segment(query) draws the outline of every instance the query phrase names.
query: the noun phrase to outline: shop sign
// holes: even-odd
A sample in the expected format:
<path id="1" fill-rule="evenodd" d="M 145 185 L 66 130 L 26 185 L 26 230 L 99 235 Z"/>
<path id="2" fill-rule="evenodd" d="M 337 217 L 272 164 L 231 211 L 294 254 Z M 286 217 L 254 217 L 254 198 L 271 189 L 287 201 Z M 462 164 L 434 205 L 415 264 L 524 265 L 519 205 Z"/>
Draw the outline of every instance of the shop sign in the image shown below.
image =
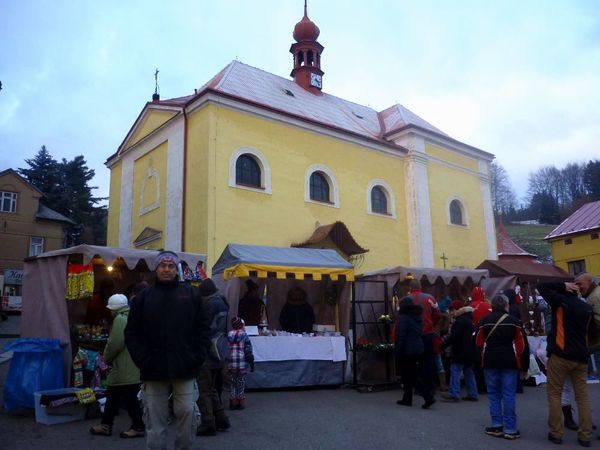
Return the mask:
<path id="1" fill-rule="evenodd" d="M 4 274 L 4 284 L 7 285 L 22 285 L 23 275 L 23 270 L 5 269 Z"/>

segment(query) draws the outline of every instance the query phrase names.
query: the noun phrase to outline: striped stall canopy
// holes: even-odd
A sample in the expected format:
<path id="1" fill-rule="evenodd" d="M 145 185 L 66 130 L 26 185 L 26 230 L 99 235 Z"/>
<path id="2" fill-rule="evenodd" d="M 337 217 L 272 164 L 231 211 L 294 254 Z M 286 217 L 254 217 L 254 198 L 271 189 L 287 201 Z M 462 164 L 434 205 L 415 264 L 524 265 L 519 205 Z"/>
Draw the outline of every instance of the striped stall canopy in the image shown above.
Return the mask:
<path id="1" fill-rule="evenodd" d="M 273 277 L 279 279 L 291 278 L 321 280 L 325 277 L 335 281 L 342 277 L 349 281 L 354 281 L 354 270 L 352 265 L 341 257 L 336 251 L 327 249 L 276 247 L 260 246 L 237 244 L 228 244 L 212 269 L 212 275 L 223 273 L 223 278 L 255 276 L 259 278 Z"/>

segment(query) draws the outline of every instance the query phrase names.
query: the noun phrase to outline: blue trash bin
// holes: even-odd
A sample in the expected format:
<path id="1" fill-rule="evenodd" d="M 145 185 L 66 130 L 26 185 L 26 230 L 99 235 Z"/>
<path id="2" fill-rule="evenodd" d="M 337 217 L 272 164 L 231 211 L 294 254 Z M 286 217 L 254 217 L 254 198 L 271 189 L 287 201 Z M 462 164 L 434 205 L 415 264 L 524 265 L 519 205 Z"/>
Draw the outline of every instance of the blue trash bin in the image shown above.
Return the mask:
<path id="1" fill-rule="evenodd" d="M 4 409 L 8 412 L 24 408 L 35 408 L 34 392 L 39 391 L 64 388 L 64 375 L 62 361 L 62 351 L 59 339 L 37 338 L 23 338 L 10 343 L 4 347 L 4 351 L 12 351 L 13 353 L 4 389 Z"/>

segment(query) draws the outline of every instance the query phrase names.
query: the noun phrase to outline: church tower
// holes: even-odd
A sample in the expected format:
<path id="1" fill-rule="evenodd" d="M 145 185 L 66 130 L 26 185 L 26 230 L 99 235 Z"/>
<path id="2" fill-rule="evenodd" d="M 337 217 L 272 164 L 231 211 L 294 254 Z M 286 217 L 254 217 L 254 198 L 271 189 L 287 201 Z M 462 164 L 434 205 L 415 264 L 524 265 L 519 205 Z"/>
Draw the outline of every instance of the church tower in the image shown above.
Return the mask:
<path id="1" fill-rule="evenodd" d="M 296 43 L 292 44 L 290 50 L 293 55 L 293 62 L 294 66 L 291 75 L 296 83 L 305 89 L 315 94 L 320 94 L 322 87 L 322 77 L 324 73 L 321 69 L 321 54 L 324 48 L 322 45 L 317 42 L 320 31 L 316 24 L 309 19 L 307 13 L 307 4 L 305 0 L 303 19 L 295 25 L 293 36 Z"/>

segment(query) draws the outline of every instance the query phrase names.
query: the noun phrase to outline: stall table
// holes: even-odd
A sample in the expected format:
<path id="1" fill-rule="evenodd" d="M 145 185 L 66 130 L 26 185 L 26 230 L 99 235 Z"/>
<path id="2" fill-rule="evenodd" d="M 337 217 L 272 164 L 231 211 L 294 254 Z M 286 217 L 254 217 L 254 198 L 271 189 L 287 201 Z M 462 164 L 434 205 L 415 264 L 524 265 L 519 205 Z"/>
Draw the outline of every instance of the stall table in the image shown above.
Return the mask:
<path id="1" fill-rule="evenodd" d="M 247 388 L 275 388 L 322 385 L 334 385 L 343 383 L 344 365 L 346 357 L 345 337 L 341 336 L 322 337 L 292 336 L 251 336 L 255 361 L 255 371 L 247 374 L 246 381 Z"/>

